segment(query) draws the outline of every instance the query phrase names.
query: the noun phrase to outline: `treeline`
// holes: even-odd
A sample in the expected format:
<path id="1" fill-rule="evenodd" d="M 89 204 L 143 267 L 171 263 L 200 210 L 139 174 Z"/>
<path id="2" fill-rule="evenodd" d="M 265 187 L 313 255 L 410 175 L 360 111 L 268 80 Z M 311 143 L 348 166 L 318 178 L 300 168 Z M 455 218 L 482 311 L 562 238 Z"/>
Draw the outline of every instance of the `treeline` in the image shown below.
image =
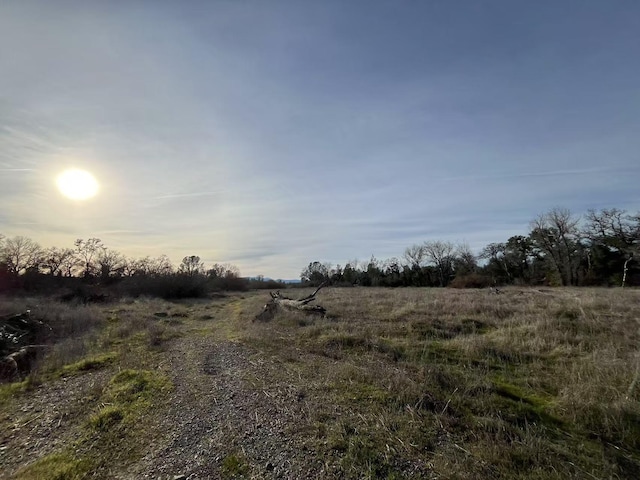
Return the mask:
<path id="1" fill-rule="evenodd" d="M 317 285 L 327 281 L 337 285 L 385 286 L 474 287 L 478 288 L 501 285 L 610 286 L 640 285 L 640 213 L 631 214 L 619 209 L 590 210 L 584 217 L 574 216 L 568 209 L 556 208 L 537 217 L 531 222 L 529 234 L 513 236 L 504 242 L 489 244 L 476 256 L 466 244 L 456 244 L 445 241 L 429 241 L 408 247 L 402 257 L 379 260 L 372 256 L 368 262 L 350 261 L 343 266 L 314 261 L 301 272 L 302 283 Z"/>
<path id="2" fill-rule="evenodd" d="M 514 236 L 501 243 L 491 243 L 475 255 L 467 245 L 435 240 L 408 247 L 401 258 L 379 260 L 372 256 L 367 262 L 349 261 L 344 266 L 312 261 L 301 273 L 302 285 L 318 285 L 326 281 L 337 286 L 376 286 L 481 287 L 512 284 L 527 285 L 582 286 L 640 285 L 640 212 L 633 215 L 618 209 L 591 211 L 581 218 L 573 215 L 569 210 L 556 208 L 535 218 L 531 223 L 529 234 Z M 216 290 L 246 290 L 252 288 L 286 288 L 284 283 L 271 280 L 242 278 L 234 265 L 219 263 L 207 266 L 195 255 L 184 257 L 179 265 L 174 265 L 165 254 L 158 257 L 129 258 L 105 246 L 99 238 L 79 239 L 69 248 L 44 248 L 29 238 L 22 236 L 7 238 L 0 235 L 0 292 L 15 289 L 30 291 L 45 291 L 65 287 L 77 288 L 88 285 L 108 287 L 111 292 L 133 295 L 147 294 L 167 298 L 199 297 Z"/>
<path id="3" fill-rule="evenodd" d="M 9 290 L 48 291 L 65 287 L 84 292 L 92 291 L 87 286 L 108 288 L 110 293 L 132 295 L 151 295 L 167 298 L 201 297 L 214 290 L 246 290 L 250 288 L 281 288 L 285 286 L 279 282 L 242 278 L 237 267 L 230 264 L 215 263 L 207 267 L 197 255 L 185 256 L 179 265 L 175 266 L 165 254 L 158 257 L 129 258 L 114 250 L 106 247 L 99 238 L 77 239 L 72 248 L 44 248 L 31 239 L 23 236 L 7 238 L 0 235 L 0 292 Z M 77 294 L 86 297 L 87 293 Z"/>

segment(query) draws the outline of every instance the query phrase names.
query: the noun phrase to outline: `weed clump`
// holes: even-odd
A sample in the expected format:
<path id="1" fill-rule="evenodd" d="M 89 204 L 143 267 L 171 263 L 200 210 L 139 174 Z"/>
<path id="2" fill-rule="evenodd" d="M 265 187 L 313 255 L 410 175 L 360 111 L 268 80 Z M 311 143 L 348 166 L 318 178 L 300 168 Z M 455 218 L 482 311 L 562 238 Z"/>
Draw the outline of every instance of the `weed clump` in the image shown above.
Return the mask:
<path id="1" fill-rule="evenodd" d="M 113 363 L 118 355 L 114 352 L 113 352 L 103 354 L 89 357 L 69 365 L 65 365 L 61 370 L 62 375 L 67 375 L 101 369 Z"/>
<path id="2" fill-rule="evenodd" d="M 125 414 L 121 406 L 106 406 L 92 416 L 89 421 L 90 425 L 95 429 L 102 432 L 106 432 L 119 423 L 125 418 Z"/>

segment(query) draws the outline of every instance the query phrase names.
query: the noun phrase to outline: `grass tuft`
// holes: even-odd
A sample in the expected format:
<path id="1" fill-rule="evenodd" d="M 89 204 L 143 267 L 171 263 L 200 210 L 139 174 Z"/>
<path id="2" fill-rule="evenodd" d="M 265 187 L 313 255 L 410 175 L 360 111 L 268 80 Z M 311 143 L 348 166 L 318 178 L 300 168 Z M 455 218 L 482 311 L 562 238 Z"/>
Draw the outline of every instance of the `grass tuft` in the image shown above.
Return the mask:
<path id="1" fill-rule="evenodd" d="M 52 454 L 46 456 L 17 472 L 16 479 L 23 480 L 73 480 L 85 478 L 88 470 L 88 463 L 75 459 L 73 456 L 65 454 Z"/>
<path id="2" fill-rule="evenodd" d="M 249 472 L 249 466 L 243 454 L 237 453 L 233 453 L 224 457 L 222 464 L 222 470 L 223 478 L 235 478 L 242 477 L 246 476 Z"/>
<path id="3" fill-rule="evenodd" d="M 89 424 L 95 429 L 102 432 L 106 432 L 123 420 L 125 416 L 123 409 L 119 406 L 106 406 L 90 417 Z"/>
<path id="4" fill-rule="evenodd" d="M 62 369 L 62 375 L 68 375 L 87 372 L 88 371 L 92 371 L 100 369 L 110 365 L 117 359 L 118 355 L 114 352 L 113 352 L 103 354 L 89 357 L 69 365 L 64 366 Z"/>
<path id="5" fill-rule="evenodd" d="M 110 401 L 122 404 L 130 404 L 138 402 L 145 402 L 152 398 L 154 395 L 166 392 L 171 388 L 170 382 L 164 377 L 150 371 L 128 369 L 120 372 L 111 379 L 105 393 L 105 398 Z"/>

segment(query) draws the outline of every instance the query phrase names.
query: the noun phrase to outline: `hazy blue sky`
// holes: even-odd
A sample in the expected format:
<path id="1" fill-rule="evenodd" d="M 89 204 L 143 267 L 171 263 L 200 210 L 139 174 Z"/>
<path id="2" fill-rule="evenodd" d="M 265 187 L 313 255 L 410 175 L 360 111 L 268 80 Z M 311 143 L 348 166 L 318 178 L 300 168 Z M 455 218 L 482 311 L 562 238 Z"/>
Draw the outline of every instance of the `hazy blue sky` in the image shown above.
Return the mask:
<path id="1" fill-rule="evenodd" d="M 401 256 L 406 246 L 426 240 L 466 241 L 474 249 L 527 232 L 530 219 L 556 205 L 581 213 L 590 208 L 617 207 L 638 211 L 640 199 L 640 1 L 505 1 L 158 1 L 4 1 L 0 3 L 0 234 L 29 236 L 44 246 L 71 246 L 76 238 L 100 237 L 107 246 L 133 256 L 168 254 L 176 263 L 185 255 L 198 254 L 207 262 L 232 262 L 245 274 L 297 279 L 302 268 L 314 259 L 344 264 L 348 260 Z M 68 201 L 56 191 L 54 176 L 71 165 L 93 171 L 101 185 L 100 195 L 87 202 Z"/>

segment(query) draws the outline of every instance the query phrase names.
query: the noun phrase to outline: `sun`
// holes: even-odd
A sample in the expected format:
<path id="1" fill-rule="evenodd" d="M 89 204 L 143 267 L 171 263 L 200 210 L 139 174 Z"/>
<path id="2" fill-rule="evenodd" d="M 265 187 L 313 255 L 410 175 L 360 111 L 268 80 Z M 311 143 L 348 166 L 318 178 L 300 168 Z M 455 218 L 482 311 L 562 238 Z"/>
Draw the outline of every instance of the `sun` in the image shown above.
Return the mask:
<path id="1" fill-rule="evenodd" d="M 56 184 L 60 192 L 65 196 L 73 200 L 86 200 L 93 197 L 98 193 L 99 187 L 98 182 L 92 174 L 84 170 L 78 169 L 67 169 L 56 177 Z"/>

